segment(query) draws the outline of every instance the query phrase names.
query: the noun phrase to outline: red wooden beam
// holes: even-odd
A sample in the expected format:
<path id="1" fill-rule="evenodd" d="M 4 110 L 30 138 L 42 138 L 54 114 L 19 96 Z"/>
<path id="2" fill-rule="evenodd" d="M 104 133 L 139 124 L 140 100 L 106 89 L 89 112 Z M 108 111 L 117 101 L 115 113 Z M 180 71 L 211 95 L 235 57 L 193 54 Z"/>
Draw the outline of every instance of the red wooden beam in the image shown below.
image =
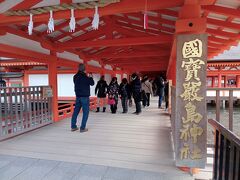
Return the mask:
<path id="1" fill-rule="evenodd" d="M 93 39 L 94 38 L 99 37 L 105 34 L 105 30 L 108 30 L 104 27 L 102 27 L 97 31 L 93 30 L 89 32 L 86 32 L 86 33 L 73 38 L 72 39 L 67 41 L 63 43 L 65 43 L 67 42 L 67 43 L 79 41 L 84 41 L 89 39 Z M 58 43 L 61 44 L 62 44 L 62 43 Z"/>
<path id="2" fill-rule="evenodd" d="M 139 0 L 135 1 L 131 0 L 121 0 L 121 2 L 112 4 L 102 8 L 99 8 L 99 14 L 102 16 L 111 15 L 121 13 L 128 13 L 135 12 L 144 11 L 145 9 L 146 0 Z M 181 6 L 184 4 L 184 0 L 152 0 L 148 2 L 147 7 L 148 11 L 162 9 Z M 0 24 L 15 24 L 20 23 L 27 22 L 29 21 L 29 17 L 24 16 L 26 17 L 12 16 L 10 17 L 2 15 L 0 18 Z M 85 17 L 89 17 L 93 15 L 94 11 L 93 9 L 88 9 L 84 10 L 80 9 L 82 10 L 76 10 L 75 13 L 75 17 L 78 18 Z M 64 11 L 59 11 L 54 13 L 54 19 L 66 19 L 70 17 L 70 13 L 69 9 Z M 48 21 L 50 15 L 46 14 L 42 14 L 40 15 L 35 15 L 34 18 L 34 22 Z M 209 5 L 213 4 L 216 0 L 200 0 L 198 1 L 200 5 Z M 24 1 L 28 1 L 30 0 L 26 0 Z"/>
<path id="3" fill-rule="evenodd" d="M 238 30 L 240 29 L 240 24 L 238 24 L 230 22 L 220 20 L 209 18 L 207 18 L 207 23 L 210 24 L 216 25 L 216 26 L 228 28 Z"/>
<path id="4" fill-rule="evenodd" d="M 150 65 L 159 63 L 162 64 L 160 63 L 164 63 L 168 62 L 168 57 L 162 57 L 160 58 L 137 58 L 121 59 L 117 59 L 109 61 L 104 62 L 107 64 L 134 64 L 136 65 L 136 60 L 137 62 L 137 66 L 140 64 L 138 63 Z"/>
<path id="5" fill-rule="evenodd" d="M 209 43 L 210 42 L 212 42 L 210 41 L 219 43 L 223 44 L 227 44 L 232 42 L 232 40 L 229 40 L 215 37 L 211 36 L 208 38 Z"/>
<path id="6" fill-rule="evenodd" d="M 159 50 L 157 51 L 134 51 L 130 53 L 131 52 L 127 52 L 116 54 L 103 53 L 100 55 L 86 56 L 87 58 L 91 58 L 93 59 L 97 57 L 98 58 L 110 58 L 114 59 L 121 58 L 128 58 L 145 57 L 154 57 L 169 56 L 170 52 L 165 50 Z"/>
<path id="7" fill-rule="evenodd" d="M 91 27 L 91 22 L 87 23 L 81 26 L 77 24 L 76 23 L 76 27 L 75 32 L 69 32 L 61 31 L 64 33 L 60 35 L 55 38 L 53 38 L 53 41 L 57 41 L 67 36 L 70 36 L 74 38 L 74 36 L 72 36 L 72 34 L 81 30 L 85 31 L 85 28 L 89 27 L 90 25 Z"/>
<path id="8" fill-rule="evenodd" d="M 141 36 L 141 37 L 148 36 L 150 35 L 148 30 L 147 32 L 146 30 L 143 32 L 138 31 L 134 30 L 130 30 L 125 28 L 121 26 L 116 24 L 114 30 L 118 32 L 123 35 L 129 36 L 132 37 L 130 36 L 134 37 L 138 37 Z"/>
<path id="9" fill-rule="evenodd" d="M 12 8 L 10 9 L 13 10 L 19 10 L 28 9 L 32 7 L 42 1 L 43 0 L 23 0 L 23 1 L 19 3 L 15 6 Z"/>
<path id="10" fill-rule="evenodd" d="M 141 20 L 139 21 L 134 19 L 130 19 L 126 17 L 125 18 L 123 17 L 114 17 L 115 20 L 119 22 L 116 24 L 125 24 L 125 26 L 140 28 L 142 29 L 140 30 L 144 30 L 143 27 L 143 19 L 141 22 Z M 155 20 L 156 22 L 160 22 L 159 23 L 158 25 L 149 23 L 148 26 L 149 27 L 148 30 L 152 30 L 156 29 L 156 31 L 158 31 L 163 30 L 168 32 L 168 31 L 172 33 L 174 32 L 174 28 L 172 28 L 166 27 L 161 25 L 161 23 L 167 24 L 175 26 L 175 22 L 174 21 L 170 21 L 166 20 L 166 22 L 161 21 L 160 17 L 159 20 Z M 127 24 L 122 22 L 120 21 L 124 21 L 128 23 Z M 142 17 L 138 16 L 139 17 L 141 18 Z M 151 20 L 151 18 L 148 19 Z M 155 17 L 154 19 L 156 19 Z M 151 29 L 152 28 L 154 29 Z"/>
<path id="11" fill-rule="evenodd" d="M 161 14 L 170 16 L 174 17 L 178 17 L 178 12 L 173 10 L 167 9 L 163 9 L 156 11 Z"/>
<path id="12" fill-rule="evenodd" d="M 99 14 L 102 16 L 111 15 L 121 13 L 127 13 L 143 11 L 145 10 L 145 5 L 146 1 L 144 0 L 132 1 L 134 0 L 121 0 L 121 2 L 112 4 L 102 8 L 99 8 Z M 148 10 L 154 10 L 180 6 L 184 3 L 184 0 L 161 0 L 163 1 L 156 0 L 152 0 L 148 2 Z M 14 16 L 10 16 L 10 17 L 2 15 L 0 20 L 0 24 L 13 24 L 27 22 L 29 21 L 29 17 L 25 16 L 24 17 Z M 75 13 L 75 17 L 78 18 L 86 17 L 90 17 L 94 14 L 94 10 L 92 9 L 88 9 L 84 10 L 76 10 Z M 54 18 L 55 20 L 60 19 L 66 19 L 70 17 L 70 13 L 69 9 L 64 11 L 59 11 L 54 13 Z M 49 14 L 40 14 L 42 15 L 37 15 L 33 16 L 34 22 L 47 21 L 48 21 L 49 17 Z"/>
<path id="13" fill-rule="evenodd" d="M 240 18 L 240 10 L 238 9 L 231 8 L 225 7 L 215 5 L 211 5 L 209 6 L 203 6 L 203 9 L 211 12 L 223 15 L 228 16 L 235 18 Z"/>
<path id="14" fill-rule="evenodd" d="M 128 66 L 121 66 L 121 67 L 130 71 L 132 72 L 136 71 L 135 72 L 147 71 L 151 72 L 152 71 L 164 71 L 166 70 L 166 66 L 159 66 L 161 65 L 157 66 L 148 66 L 140 67 L 132 66 L 126 65 Z"/>
<path id="15" fill-rule="evenodd" d="M 136 22 L 133 20 L 124 20 L 129 23 L 124 23 L 120 21 L 117 20 L 121 18 L 117 18 L 115 19 L 119 22 L 115 23 L 122 26 L 129 27 L 135 29 L 137 29 L 143 31 L 149 32 L 157 34 L 162 33 L 162 34 L 164 33 L 160 31 L 166 31 L 170 33 L 174 33 L 175 31 L 175 29 L 173 28 L 171 28 L 159 25 L 151 24 L 149 24 L 149 28 L 145 30 L 143 28 L 143 23 L 142 25 L 141 21 L 136 21 Z"/>
<path id="16" fill-rule="evenodd" d="M 217 36 L 227 37 L 233 39 L 240 38 L 240 35 L 236 33 L 221 31 L 222 30 L 218 30 L 207 28 L 207 29 L 206 33 L 207 32 L 210 34 Z"/>
<path id="17" fill-rule="evenodd" d="M 101 47 L 105 46 L 109 47 L 116 46 L 124 46 L 135 45 L 154 44 L 164 44 L 171 43 L 172 41 L 172 36 L 168 35 L 162 35 L 158 36 L 148 37 L 129 38 L 125 38 L 109 40 L 88 41 L 80 42 L 76 42 L 66 43 L 62 45 L 57 45 L 57 48 L 62 49 L 71 49 L 78 48 L 97 47 Z"/>
<path id="18" fill-rule="evenodd" d="M 60 3 L 68 3 L 66 4 L 71 3 L 72 3 L 72 0 L 60 0 Z"/>
<path id="19" fill-rule="evenodd" d="M 149 28 L 145 30 L 144 31 L 143 27 L 137 26 L 133 24 L 128 24 L 121 22 L 117 22 L 116 24 L 121 26 L 123 27 L 132 28 L 129 30 L 134 30 L 138 32 L 140 31 L 147 32 L 153 34 L 164 34 L 166 33 L 161 32 L 161 30 L 166 31 L 170 33 L 174 33 L 175 31 L 175 29 L 173 28 L 165 27 L 163 26 L 162 25 L 160 29 L 156 27 L 153 29 L 152 27 L 151 29 Z"/>
<path id="20" fill-rule="evenodd" d="M 38 62 L 48 64 L 51 60 L 51 59 L 55 58 L 54 56 L 50 55 L 44 54 L 37 52 L 29 50 L 16 47 L 3 44 L 0 44 L 0 54 L 5 56 L 7 57 L 18 58 L 23 59 L 29 61 Z M 58 59 L 58 65 L 61 66 L 72 67 L 76 68 L 77 67 L 79 63 L 67 59 L 59 58 Z"/>

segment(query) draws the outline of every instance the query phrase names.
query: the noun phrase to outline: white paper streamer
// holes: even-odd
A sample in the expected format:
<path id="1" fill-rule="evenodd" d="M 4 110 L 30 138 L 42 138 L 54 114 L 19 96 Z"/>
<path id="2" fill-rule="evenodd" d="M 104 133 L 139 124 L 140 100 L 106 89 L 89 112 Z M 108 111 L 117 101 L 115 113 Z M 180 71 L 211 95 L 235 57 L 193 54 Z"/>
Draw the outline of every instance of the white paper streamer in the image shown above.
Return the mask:
<path id="1" fill-rule="evenodd" d="M 69 24 L 69 29 L 70 27 L 69 32 L 74 32 L 76 27 L 76 23 L 74 15 L 74 9 L 71 9 L 71 18 Z"/>
<path id="2" fill-rule="evenodd" d="M 95 30 L 97 30 L 99 26 L 99 19 L 98 8 L 99 7 L 95 6 L 95 12 L 94 17 L 92 23 L 92 28 Z"/>
<path id="3" fill-rule="evenodd" d="M 48 23 L 48 28 L 47 32 L 50 33 L 52 33 L 54 30 L 54 24 L 53 13 L 51 9 L 50 12 L 50 17 Z"/>
<path id="4" fill-rule="evenodd" d="M 28 34 L 31 35 L 32 35 L 33 29 L 33 23 L 32 16 L 34 15 L 30 14 L 30 18 L 28 26 Z"/>

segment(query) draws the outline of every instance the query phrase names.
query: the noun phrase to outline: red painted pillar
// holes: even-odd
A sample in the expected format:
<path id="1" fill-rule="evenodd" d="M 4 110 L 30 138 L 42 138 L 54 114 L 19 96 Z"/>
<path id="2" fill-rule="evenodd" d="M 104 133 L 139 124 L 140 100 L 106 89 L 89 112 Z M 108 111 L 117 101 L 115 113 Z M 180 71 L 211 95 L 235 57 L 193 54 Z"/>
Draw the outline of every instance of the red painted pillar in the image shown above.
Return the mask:
<path id="1" fill-rule="evenodd" d="M 224 76 L 224 87 L 228 87 L 227 78 L 227 76 Z"/>
<path id="2" fill-rule="evenodd" d="M 48 68 L 48 75 L 49 85 L 52 89 L 53 94 L 52 101 L 52 105 L 53 119 L 55 122 L 58 121 L 58 94 L 57 77 L 57 59 L 56 52 L 52 52 L 51 50 L 51 55 L 54 57 L 49 61 Z"/>
<path id="3" fill-rule="evenodd" d="M 215 77 L 213 75 L 211 78 L 212 82 L 211 83 L 211 87 L 214 87 L 215 79 Z"/>
<path id="4" fill-rule="evenodd" d="M 27 71 L 24 71 L 23 84 L 24 87 L 29 86 L 29 75 Z"/>
<path id="5" fill-rule="evenodd" d="M 236 87 L 240 88 L 240 76 L 238 74 L 236 77 Z"/>
<path id="6" fill-rule="evenodd" d="M 221 88 L 221 84 L 222 76 L 219 72 L 218 77 L 218 87 Z"/>

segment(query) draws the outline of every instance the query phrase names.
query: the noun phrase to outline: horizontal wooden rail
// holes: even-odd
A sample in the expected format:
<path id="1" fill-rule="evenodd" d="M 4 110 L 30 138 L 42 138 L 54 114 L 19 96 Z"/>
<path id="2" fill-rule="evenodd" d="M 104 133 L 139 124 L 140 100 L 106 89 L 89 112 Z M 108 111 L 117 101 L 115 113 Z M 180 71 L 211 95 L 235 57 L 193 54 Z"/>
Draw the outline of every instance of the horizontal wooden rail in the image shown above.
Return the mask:
<path id="1" fill-rule="evenodd" d="M 75 105 L 75 102 L 70 102 L 72 103 L 69 103 L 61 105 L 58 106 L 58 118 L 59 120 L 63 120 L 63 119 L 71 117 L 73 113 Z M 89 106 L 90 110 L 95 110 L 97 106 L 97 97 L 90 97 L 90 102 Z"/>
<path id="2" fill-rule="evenodd" d="M 221 179 L 230 180 L 239 180 L 240 178 L 240 138 L 238 137 L 232 132 L 227 129 L 221 124 L 215 120 L 209 119 L 208 122 L 212 125 L 215 130 L 215 149 L 214 160 L 213 175 L 213 179 L 216 180 L 223 180 Z"/>

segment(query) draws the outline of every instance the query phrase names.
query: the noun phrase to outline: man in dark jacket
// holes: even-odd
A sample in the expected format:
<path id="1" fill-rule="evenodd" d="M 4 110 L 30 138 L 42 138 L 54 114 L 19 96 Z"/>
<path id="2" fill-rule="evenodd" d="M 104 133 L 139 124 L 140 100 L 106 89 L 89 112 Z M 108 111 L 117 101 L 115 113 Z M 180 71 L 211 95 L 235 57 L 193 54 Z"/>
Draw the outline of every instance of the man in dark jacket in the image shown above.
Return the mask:
<path id="1" fill-rule="evenodd" d="M 157 87 L 157 95 L 159 96 L 158 107 L 159 108 L 163 109 L 162 108 L 162 103 L 164 91 L 164 81 L 162 77 L 160 76 L 159 76 L 155 79 L 155 83 Z"/>
<path id="2" fill-rule="evenodd" d="M 74 131 L 78 130 L 76 123 L 77 121 L 77 117 L 81 109 L 82 108 L 83 108 L 83 112 L 82 121 L 80 129 L 80 132 L 85 132 L 89 130 L 86 128 L 86 124 L 88 119 L 89 111 L 89 102 L 90 90 L 90 86 L 94 85 L 94 82 L 92 77 L 87 77 L 87 75 L 85 73 L 85 68 L 84 64 L 79 64 L 79 71 L 74 75 L 73 79 L 75 87 L 76 100 L 75 105 L 74 112 L 72 116 L 71 123 L 71 130 Z"/>
<path id="3" fill-rule="evenodd" d="M 134 114 L 138 114 L 137 115 L 141 113 L 141 102 L 140 104 L 141 98 L 141 82 L 139 78 L 136 73 L 133 73 L 131 77 L 132 77 L 131 87 L 131 91 L 133 96 L 136 107 L 136 112 L 134 112 Z"/>
<path id="4" fill-rule="evenodd" d="M 107 91 L 108 86 L 105 80 L 104 81 L 104 76 L 101 76 L 101 77 L 96 86 L 95 90 L 95 94 L 97 94 L 97 105 L 98 103 L 97 111 L 95 112 L 99 112 L 100 110 L 100 103 L 102 100 L 103 106 L 103 112 L 105 112 L 106 108 L 107 101 L 106 97 Z"/>

